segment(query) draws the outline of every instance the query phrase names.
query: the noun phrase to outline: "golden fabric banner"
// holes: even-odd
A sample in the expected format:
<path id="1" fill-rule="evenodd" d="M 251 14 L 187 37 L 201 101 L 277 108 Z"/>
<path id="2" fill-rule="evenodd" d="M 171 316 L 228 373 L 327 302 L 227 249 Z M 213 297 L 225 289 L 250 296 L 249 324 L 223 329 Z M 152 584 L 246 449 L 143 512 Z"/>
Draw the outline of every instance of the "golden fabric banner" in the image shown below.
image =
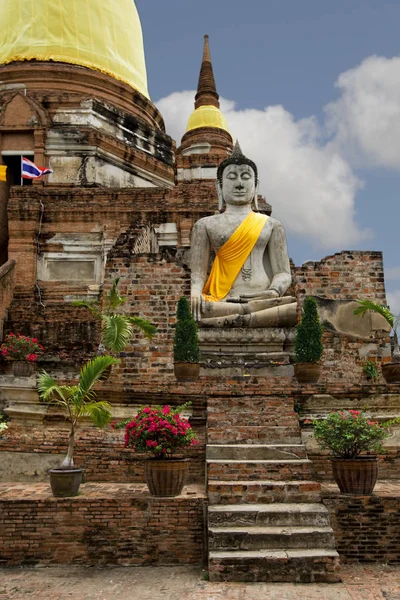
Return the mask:
<path id="1" fill-rule="evenodd" d="M 259 213 L 251 212 L 243 221 L 217 253 L 208 279 L 203 290 L 203 297 L 207 300 L 216 302 L 222 300 L 228 294 L 234 283 L 241 269 L 245 263 L 259 237 L 268 217 Z"/>
<path id="2" fill-rule="evenodd" d="M 126 83 L 148 97 L 147 81 L 141 23 L 133 0 L 0 0 L 0 20 L 2 32 L 0 38 L 0 64 L 23 60 L 56 61 L 79 65 L 98 70 Z"/>
<path id="3" fill-rule="evenodd" d="M 7 166 L 4 166 L 0 165 L 0 181 L 6 182 L 5 181 L 7 180 L 6 175 L 7 170 Z"/>

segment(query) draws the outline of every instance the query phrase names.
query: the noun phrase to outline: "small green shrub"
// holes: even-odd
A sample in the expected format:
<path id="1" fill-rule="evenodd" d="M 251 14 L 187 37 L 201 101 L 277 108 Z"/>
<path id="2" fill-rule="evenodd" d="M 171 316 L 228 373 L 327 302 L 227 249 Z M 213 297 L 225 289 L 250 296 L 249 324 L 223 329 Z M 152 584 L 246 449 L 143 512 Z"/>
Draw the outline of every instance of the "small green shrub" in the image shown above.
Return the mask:
<path id="1" fill-rule="evenodd" d="M 362 369 L 367 378 L 370 379 L 374 380 L 378 378 L 379 377 L 379 373 L 378 369 L 376 365 L 373 361 L 366 361 L 363 365 Z"/>
<path id="2" fill-rule="evenodd" d="M 389 436 L 388 428 L 399 423 L 399 419 L 393 419 L 384 423 L 380 423 L 373 420 L 363 412 L 358 410 L 345 411 L 330 413 L 326 419 L 321 420 L 305 421 L 306 424 L 311 423 L 314 425 L 314 436 L 321 448 L 329 450 L 333 456 L 348 459 L 354 458 L 364 451 L 369 452 L 382 453 L 384 450 L 381 442 Z"/>
<path id="3" fill-rule="evenodd" d="M 199 362 L 200 354 L 198 344 L 198 339 L 197 326 L 191 312 L 190 304 L 186 297 L 182 296 L 179 300 L 177 306 L 177 320 L 174 338 L 174 346 L 173 350 L 174 354 L 174 361 L 178 362 L 195 363 Z"/>
<path id="4" fill-rule="evenodd" d="M 316 300 L 310 296 L 305 298 L 303 308 L 302 320 L 297 326 L 295 342 L 295 363 L 314 363 L 320 360 L 323 352 L 322 337 L 322 327 L 319 319 Z"/>

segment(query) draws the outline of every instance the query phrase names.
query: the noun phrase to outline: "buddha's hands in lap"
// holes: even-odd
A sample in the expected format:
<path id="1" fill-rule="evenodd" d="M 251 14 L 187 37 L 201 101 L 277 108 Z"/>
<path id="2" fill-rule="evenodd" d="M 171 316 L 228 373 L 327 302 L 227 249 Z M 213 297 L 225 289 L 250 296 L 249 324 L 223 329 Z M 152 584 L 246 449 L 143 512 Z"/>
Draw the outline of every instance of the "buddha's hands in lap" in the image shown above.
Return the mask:
<path id="1" fill-rule="evenodd" d="M 246 300 L 251 299 L 262 299 L 277 298 L 279 297 L 279 293 L 275 290 L 273 289 L 269 289 L 271 290 L 266 290 L 262 292 L 257 292 L 249 294 L 244 294 L 240 296 L 240 299 Z"/>
<path id="2" fill-rule="evenodd" d="M 195 320 L 195 321 L 199 321 L 201 319 L 201 315 L 204 310 L 205 306 L 205 302 L 204 298 L 202 294 L 198 295 L 192 295 L 191 300 L 191 308 L 193 316 Z"/>

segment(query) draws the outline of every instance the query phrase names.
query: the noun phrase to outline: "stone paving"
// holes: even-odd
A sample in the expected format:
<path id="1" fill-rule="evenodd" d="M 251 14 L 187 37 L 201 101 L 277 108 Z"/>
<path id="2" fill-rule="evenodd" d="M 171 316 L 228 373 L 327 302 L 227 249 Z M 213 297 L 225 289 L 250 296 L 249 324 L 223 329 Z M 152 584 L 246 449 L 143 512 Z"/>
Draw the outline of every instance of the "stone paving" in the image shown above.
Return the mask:
<path id="1" fill-rule="evenodd" d="M 164 567 L 108 568 L 100 569 L 76 567 L 20 568 L 0 568 L 0 600 L 141 600 L 400 600 L 400 566 L 348 564 L 342 567 L 342 583 L 334 584 L 271 584 L 211 583 L 206 580 L 205 572 L 195 567 Z"/>

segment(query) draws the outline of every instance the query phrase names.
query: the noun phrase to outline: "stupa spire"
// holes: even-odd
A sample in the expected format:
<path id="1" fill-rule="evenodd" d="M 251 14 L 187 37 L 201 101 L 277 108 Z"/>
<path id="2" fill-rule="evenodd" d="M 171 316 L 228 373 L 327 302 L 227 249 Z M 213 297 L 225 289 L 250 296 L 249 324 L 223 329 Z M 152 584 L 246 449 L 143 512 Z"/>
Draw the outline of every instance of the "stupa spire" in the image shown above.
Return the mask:
<path id="1" fill-rule="evenodd" d="M 217 92 L 211 60 L 209 45 L 209 35 L 204 35 L 204 45 L 202 61 L 197 89 L 197 93 L 195 97 L 195 110 L 201 106 L 214 106 L 218 109 L 220 107 L 219 100 L 219 96 Z"/>

